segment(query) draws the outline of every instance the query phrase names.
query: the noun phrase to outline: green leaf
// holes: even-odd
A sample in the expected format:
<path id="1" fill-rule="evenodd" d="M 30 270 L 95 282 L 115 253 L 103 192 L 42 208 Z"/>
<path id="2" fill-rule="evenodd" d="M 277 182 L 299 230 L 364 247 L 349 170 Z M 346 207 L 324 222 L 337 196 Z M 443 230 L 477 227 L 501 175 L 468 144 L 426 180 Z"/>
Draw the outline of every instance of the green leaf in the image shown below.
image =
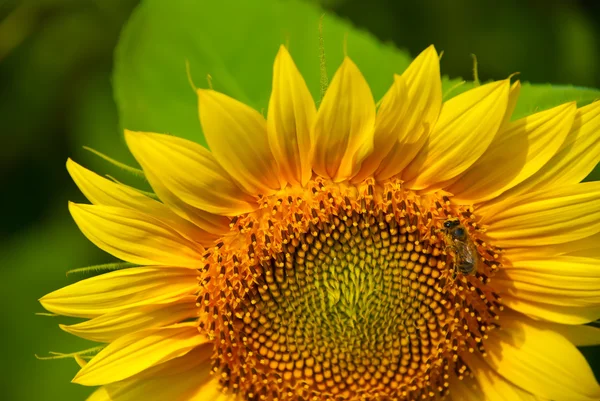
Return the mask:
<path id="1" fill-rule="evenodd" d="M 208 87 L 207 76 L 211 75 L 213 88 L 250 105 L 265 115 L 271 88 L 272 65 L 280 44 L 287 44 L 315 99 L 319 99 L 320 88 L 319 35 L 319 21 L 324 11 L 311 4 L 295 0 L 282 1 L 270 0 L 243 0 L 235 2 L 235 7 L 228 1 L 201 2 L 194 0 L 165 1 L 161 0 L 146 0 L 136 9 L 122 34 L 115 56 L 114 88 L 122 128 L 169 133 L 205 144 L 198 119 L 197 99 L 186 74 L 186 61 L 189 62 L 191 77 L 197 87 Z M 332 15 L 324 14 L 323 31 L 328 76 L 332 76 L 344 57 L 344 43 L 347 43 L 347 54 L 356 62 L 368 81 L 376 99 L 381 98 L 393 80 L 393 73 L 401 73 L 411 61 L 410 55 L 389 44 L 383 44 L 370 34 L 356 29 L 350 23 Z"/>

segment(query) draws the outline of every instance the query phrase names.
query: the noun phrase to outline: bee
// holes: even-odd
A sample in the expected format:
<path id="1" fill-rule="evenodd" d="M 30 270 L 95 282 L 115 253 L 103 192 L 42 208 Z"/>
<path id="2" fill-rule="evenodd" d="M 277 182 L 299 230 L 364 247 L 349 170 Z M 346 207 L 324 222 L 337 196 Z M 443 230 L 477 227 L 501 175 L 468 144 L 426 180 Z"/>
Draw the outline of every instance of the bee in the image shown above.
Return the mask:
<path id="1" fill-rule="evenodd" d="M 442 231 L 444 235 L 446 243 L 446 246 L 452 250 L 454 254 L 454 266 L 459 272 L 465 275 L 472 275 L 478 270 L 479 256 L 477 248 L 468 235 L 467 230 L 463 225 L 461 225 L 458 219 L 449 219 L 444 222 Z"/>

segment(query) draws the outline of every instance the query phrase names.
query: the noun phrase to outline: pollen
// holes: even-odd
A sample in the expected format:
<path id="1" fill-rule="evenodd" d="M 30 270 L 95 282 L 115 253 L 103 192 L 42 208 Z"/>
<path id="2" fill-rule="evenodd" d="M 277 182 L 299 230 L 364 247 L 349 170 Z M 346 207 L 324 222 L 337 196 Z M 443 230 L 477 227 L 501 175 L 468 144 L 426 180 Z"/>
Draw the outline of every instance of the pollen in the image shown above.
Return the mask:
<path id="1" fill-rule="evenodd" d="M 447 394 L 451 375 L 460 378 L 470 374 L 463 355 L 475 352 L 485 355 L 487 333 L 498 326 L 498 311 L 502 309 L 500 297 L 488 286 L 494 272 L 501 267 L 501 251 L 490 245 L 473 209 L 468 206 L 456 205 L 444 194 L 420 195 L 403 188 L 399 180 L 376 185 L 371 179 L 353 186 L 316 179 L 303 188 L 291 188 L 281 193 L 261 199 L 258 211 L 232 218 L 229 234 L 206 252 L 199 274 L 200 331 L 214 341 L 213 374 L 218 376 L 224 391 L 242 395 L 245 399 L 268 400 L 359 400 L 378 399 L 411 400 L 436 399 Z M 444 230 L 445 221 L 454 221 L 466 230 L 465 247 L 458 249 Z M 472 270 L 467 273 L 458 267 L 461 249 L 474 249 Z"/>

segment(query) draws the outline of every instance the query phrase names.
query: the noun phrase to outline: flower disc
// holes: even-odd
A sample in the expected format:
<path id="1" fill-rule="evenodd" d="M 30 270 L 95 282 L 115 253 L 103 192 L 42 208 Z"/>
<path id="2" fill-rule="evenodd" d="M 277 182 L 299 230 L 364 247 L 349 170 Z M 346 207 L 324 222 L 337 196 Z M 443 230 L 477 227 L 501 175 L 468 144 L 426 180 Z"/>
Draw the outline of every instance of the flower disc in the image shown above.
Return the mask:
<path id="1" fill-rule="evenodd" d="M 461 376 L 467 368 L 458 353 L 477 349 L 484 353 L 483 342 L 499 307 L 498 296 L 487 287 L 488 277 L 498 266 L 498 255 L 480 239 L 474 215 L 468 210 L 451 206 L 449 200 L 431 196 L 419 197 L 396 182 L 380 187 L 368 183 L 352 188 L 319 180 L 310 184 L 304 193 L 281 198 L 265 198 L 259 211 L 234 220 L 232 230 L 245 234 L 232 236 L 236 241 L 220 243 L 206 259 L 204 285 L 205 321 L 218 343 L 214 371 L 220 375 L 225 388 L 259 399 L 275 394 L 280 399 L 372 399 L 384 396 L 399 399 L 432 398 L 447 391 L 450 368 Z M 441 232 L 442 223 L 457 216 L 469 230 L 469 241 L 478 241 L 477 251 L 487 255 L 488 260 L 476 254 L 478 270 L 468 275 L 458 274 L 455 265 L 456 258 Z"/>

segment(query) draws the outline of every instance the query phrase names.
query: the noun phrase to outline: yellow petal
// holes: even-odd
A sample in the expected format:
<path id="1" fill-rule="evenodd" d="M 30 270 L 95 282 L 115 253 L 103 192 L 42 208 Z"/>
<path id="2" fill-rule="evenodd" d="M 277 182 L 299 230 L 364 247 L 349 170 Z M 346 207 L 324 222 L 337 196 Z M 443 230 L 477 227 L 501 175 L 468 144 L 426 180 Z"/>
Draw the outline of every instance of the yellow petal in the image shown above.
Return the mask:
<path id="1" fill-rule="evenodd" d="M 600 266 L 597 259 L 566 256 L 559 256 L 554 258 L 535 260 L 523 260 L 515 262 L 501 270 L 494 278 L 496 290 L 502 295 L 507 294 L 520 299 L 553 305 L 582 307 L 583 306 L 600 306 Z"/>
<path id="2" fill-rule="evenodd" d="M 575 284 L 573 288 L 585 289 L 590 288 L 595 288 L 594 279 L 600 279 L 600 265 L 595 258 L 588 258 L 568 256 L 557 256 L 552 258 L 523 260 L 515 261 L 507 265 L 502 269 L 514 279 L 519 279 L 520 275 L 525 275 L 528 277 L 524 281 L 529 281 L 534 277 L 539 276 L 539 281 L 532 281 L 546 286 L 553 285 L 552 281 L 555 280 L 551 276 L 561 276 L 565 279 L 555 279 L 563 282 L 553 284 L 556 286 L 566 288 L 569 282 L 563 281 L 580 277 L 587 279 L 587 283 Z"/>
<path id="3" fill-rule="evenodd" d="M 365 161 L 361 167 L 358 179 L 362 179 L 376 171 L 377 180 L 383 180 L 398 174 L 413 158 L 425 142 L 428 134 L 438 118 L 442 103 L 442 94 L 438 54 L 433 45 L 421 53 L 401 76 L 396 76 L 393 85 L 383 99 L 377 113 L 374 138 L 374 151 Z"/>
<path id="4" fill-rule="evenodd" d="M 357 174 L 352 178 L 352 182 L 360 182 L 366 178 L 374 174 L 393 147 L 396 146 L 398 137 L 402 128 L 402 123 L 407 107 L 407 93 L 406 84 L 403 78 L 398 75 L 394 75 L 394 82 L 382 99 L 378 108 L 376 116 L 373 141 L 373 150 L 363 161 Z"/>
<path id="5" fill-rule="evenodd" d="M 357 67 L 349 58 L 345 58 L 342 64 L 335 74 L 320 106 L 318 111 L 314 128 L 314 138 L 315 142 L 313 164 L 314 171 L 321 176 L 331 178 L 337 181 L 342 181 L 356 174 L 362 162 L 373 149 L 373 133 L 375 118 L 375 104 L 369 86 Z"/>
<path id="6" fill-rule="evenodd" d="M 593 321 L 600 317 L 600 268 L 598 264 L 598 259 L 568 256 L 556 256 L 550 259 L 530 260 L 520 260 L 512 263 L 512 266 L 507 266 L 494 277 L 495 289 L 502 297 L 506 306 L 537 319 L 568 324 L 579 324 Z"/>
<path id="7" fill-rule="evenodd" d="M 558 305 L 562 307 L 566 310 L 569 307 L 579 308 L 584 307 L 590 307 L 598 310 L 600 307 L 600 291 L 595 289 L 591 290 L 566 289 L 562 288 L 558 289 L 545 287 L 539 284 L 535 284 L 511 279 L 502 275 L 494 278 L 495 288 L 500 295 L 510 294 L 512 298 L 535 302 L 539 304 L 547 304 L 549 309 L 553 305 Z M 529 278 L 533 281 L 535 280 L 542 281 L 542 279 L 550 280 L 560 278 L 556 276 L 548 276 L 531 278 L 531 275 L 524 274 L 519 277 L 520 280 Z M 575 285 L 578 283 L 587 283 L 588 280 L 581 278 L 577 279 L 570 279 L 568 285 Z"/>
<path id="8" fill-rule="evenodd" d="M 176 302 L 167 304 L 155 304 L 146 306 L 129 308 L 108 313 L 83 322 L 72 325 L 59 325 L 63 330 L 79 337 L 98 342 L 111 342 L 124 335 L 150 328 L 159 327 L 181 322 L 187 319 L 197 317 L 198 309 L 196 305 L 196 296 L 191 295 L 181 299 Z"/>
<path id="9" fill-rule="evenodd" d="M 589 182 L 561 187 L 547 191 L 541 191 L 512 198 L 488 208 L 480 210 L 483 224 L 488 226 L 487 234 L 496 246 L 503 247 L 516 247 L 537 246 L 555 244 L 578 240 L 600 232 L 600 182 Z"/>
<path id="10" fill-rule="evenodd" d="M 163 222 L 183 235 L 187 238 L 197 241 L 202 238 L 206 240 L 211 241 L 216 238 L 198 227 L 187 220 L 180 217 L 163 204 L 151 198 L 132 188 L 114 182 L 104 178 L 74 162 L 70 158 L 67 162 L 67 168 L 74 181 L 88 200 L 94 204 L 99 205 L 110 206 L 133 209 L 152 216 Z"/>
<path id="11" fill-rule="evenodd" d="M 312 175 L 311 155 L 312 149 L 312 128 L 316 115 L 316 108 L 311 95 L 302 76 L 298 70 L 286 48 L 281 45 L 275 61 L 273 76 L 273 87 L 270 99 L 267 120 L 267 129 L 270 147 L 279 167 L 281 176 L 290 183 L 306 184 Z"/>
<path id="12" fill-rule="evenodd" d="M 594 169 L 600 158 L 600 102 L 596 102 L 577 110 L 574 122 L 569 133 L 557 153 L 535 174 L 527 180 L 506 193 L 502 198 L 508 198 L 516 195 L 546 188 L 579 183 Z"/>
<path id="13" fill-rule="evenodd" d="M 575 241 L 568 243 L 560 244 L 556 247 L 564 254 L 570 256 L 575 256 L 580 257 L 600 259 L 600 247 L 597 245 L 600 244 L 600 232 L 594 235 Z"/>
<path id="14" fill-rule="evenodd" d="M 534 174 L 553 157 L 563 142 L 571 127 L 575 116 L 576 107 L 574 101 L 524 118 L 507 125 L 496 136 L 487 150 L 460 178 L 444 189 L 455 195 L 454 200 L 465 203 L 476 203 L 490 199 L 513 187 Z"/>
<path id="15" fill-rule="evenodd" d="M 266 129 L 266 122 L 262 115 L 252 108 L 225 95 L 212 90 L 198 89 L 200 119 L 205 136 L 210 149 L 219 164 L 244 188 L 246 192 L 253 195 L 268 194 L 279 187 L 278 173 L 275 161 L 270 149 Z"/>
<path id="16" fill-rule="evenodd" d="M 145 173 L 147 179 L 155 183 L 154 189 L 159 198 L 173 211 L 182 218 L 192 223 L 207 233 L 205 237 L 195 240 L 206 247 L 212 245 L 217 238 L 230 230 L 229 224 L 230 220 L 228 217 L 217 215 L 195 207 L 183 201 L 166 187 L 158 184 L 158 179 L 151 174 L 153 173 L 149 171 Z"/>
<path id="17" fill-rule="evenodd" d="M 506 110 L 501 127 L 503 127 L 510 123 L 513 112 L 516 107 L 519 95 L 520 95 L 521 85 L 520 81 L 515 81 L 511 86 L 509 93 L 509 97 L 507 106 Z"/>
<path id="18" fill-rule="evenodd" d="M 531 324 L 529 319 L 523 317 L 515 318 L 506 315 L 502 320 L 502 329 L 490 332 L 490 337 L 486 342 L 486 347 L 489 351 L 486 360 L 500 375 L 523 389 L 536 395 L 557 401 L 592 401 L 600 399 L 600 387 L 596 381 L 592 371 L 585 359 L 570 341 L 558 333 L 540 327 L 535 324 Z"/>
<path id="19" fill-rule="evenodd" d="M 570 307 L 577 309 L 583 307 L 590 307 L 598 310 L 600 307 L 600 295 L 598 290 L 586 290 L 549 288 L 536 284 L 519 281 L 514 281 L 502 275 L 494 278 L 495 288 L 502 297 L 509 293 L 512 299 L 518 299 L 526 301 L 531 301 L 540 304 L 545 304 L 549 308 L 553 305 L 561 306 L 565 310 Z M 568 284 L 573 285 L 579 282 L 586 282 L 585 279 L 576 280 L 571 279 Z M 521 280 L 530 276 L 525 274 L 520 277 Z M 546 277 L 549 281 L 557 277 Z M 600 314 L 596 317 L 600 318 Z M 538 317 L 543 318 L 543 316 Z"/>
<path id="20" fill-rule="evenodd" d="M 196 348 L 185 355 L 160 364 L 122 381 L 103 386 L 100 391 L 102 398 L 93 399 L 93 401 L 189 401 L 197 394 L 199 388 L 205 388 L 208 382 L 212 382 L 213 377 L 210 373 L 211 368 L 210 359 L 212 347 L 209 343 Z M 213 400 L 213 398 L 205 398 L 205 400 Z"/>
<path id="21" fill-rule="evenodd" d="M 192 294 L 198 289 L 197 272 L 191 269 L 180 268 L 135 267 L 111 272 L 90 278 L 82 280 L 41 297 L 40 302 L 44 308 L 51 312 L 67 316 L 92 318 L 98 316 L 145 305 L 174 303 L 188 295 Z"/>
<path id="22" fill-rule="evenodd" d="M 466 170 L 481 157 L 488 147 L 496 134 L 505 114 L 507 108 L 510 85 L 509 80 L 505 80 L 484 85 L 457 96 L 444 103 L 438 120 L 430 136 L 427 144 L 421 148 L 419 152 L 403 172 L 402 177 L 406 182 L 407 188 L 416 189 L 421 189 L 434 187 L 438 184 L 452 179 Z"/>
<path id="23" fill-rule="evenodd" d="M 534 319 L 542 319 L 546 321 L 554 322 L 571 325 L 577 325 L 589 323 L 596 320 L 600 314 L 600 307 L 579 307 L 554 305 L 525 300 L 505 294 L 501 298 L 504 305 L 514 310 L 522 313 Z"/>
<path id="24" fill-rule="evenodd" d="M 494 138 L 495 139 L 498 137 L 499 133 L 505 131 L 508 124 L 510 124 L 512 115 L 517 103 L 521 88 L 521 84 L 519 81 L 515 81 L 511 86 L 509 91 L 507 107 L 500 125 L 499 132 Z M 459 181 L 461 177 L 461 174 L 449 180 L 437 185 L 442 188 L 447 188 L 455 182 Z M 493 140 L 488 148 L 488 152 L 492 148 L 493 144 Z M 466 171 L 472 170 L 472 166 L 471 168 Z M 485 157 L 486 152 L 482 157 Z"/>
<path id="25" fill-rule="evenodd" d="M 137 264 L 178 266 L 183 267 L 198 268 L 202 252 L 201 246 L 186 239 L 170 227 L 149 215 L 134 210 L 107 206 L 78 204 L 70 203 L 69 209 L 75 221 L 85 236 L 97 246 L 103 250 L 123 260 Z"/>
<path id="26" fill-rule="evenodd" d="M 524 260 L 530 260 L 542 257 L 549 257 L 561 255 L 594 258 L 600 258 L 600 247 L 597 246 L 600 242 L 600 232 L 593 235 L 577 240 L 563 243 L 544 246 L 534 246 L 506 249 L 506 257 L 513 262 Z"/>
<path id="27" fill-rule="evenodd" d="M 579 347 L 600 345 L 600 328 L 586 325 L 570 325 L 547 322 L 535 322 L 535 324 L 539 324 L 548 329 L 557 332 L 563 336 L 576 346 Z"/>
<path id="28" fill-rule="evenodd" d="M 255 210 L 258 206 L 249 195 L 244 192 L 217 162 L 212 154 L 207 149 L 196 143 L 177 137 L 166 135 L 138 132 L 125 131 L 125 138 L 130 149 L 136 159 L 142 167 L 153 188 L 165 187 L 182 201 L 194 207 L 211 213 L 223 215 L 238 215 Z"/>
<path id="29" fill-rule="evenodd" d="M 520 388 L 497 373 L 479 356 L 474 354 L 465 354 L 464 358 L 473 375 L 473 380 L 476 380 L 477 386 L 470 385 L 474 388 L 480 387 L 481 391 L 484 396 L 483 400 L 488 401 L 537 401 L 542 398 Z M 468 378 L 464 380 L 466 385 L 469 380 Z"/>
<path id="30" fill-rule="evenodd" d="M 206 342 L 206 338 L 198 332 L 196 322 L 184 323 L 167 327 L 148 329 L 126 335 L 109 344 L 92 359 L 85 367 L 80 370 L 73 380 L 74 383 L 91 386 L 108 384 L 125 379 L 163 362 L 179 357 Z"/>

